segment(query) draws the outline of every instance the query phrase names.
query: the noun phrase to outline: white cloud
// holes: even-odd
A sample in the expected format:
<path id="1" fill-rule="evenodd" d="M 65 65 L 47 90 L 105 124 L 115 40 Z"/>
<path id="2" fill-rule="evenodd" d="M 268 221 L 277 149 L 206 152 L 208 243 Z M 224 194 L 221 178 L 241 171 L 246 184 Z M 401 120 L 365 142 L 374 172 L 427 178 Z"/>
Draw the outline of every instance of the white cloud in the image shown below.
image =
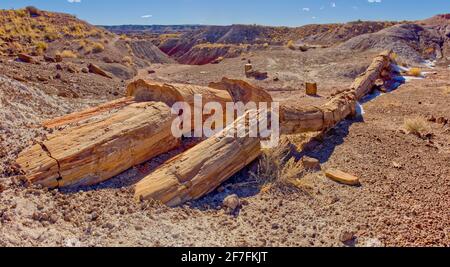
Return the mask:
<path id="1" fill-rule="evenodd" d="M 151 15 L 145 15 L 141 16 L 141 18 L 150 18 L 153 16 Z"/>
<path id="2" fill-rule="evenodd" d="M 369 3 L 380 3 L 383 1 L 381 0 L 368 0 Z"/>
<path id="3" fill-rule="evenodd" d="M 335 8 L 336 7 L 336 3 L 334 2 L 332 2 L 331 5 L 331 7 Z"/>
<path id="4" fill-rule="evenodd" d="M 306 7 L 305 7 L 301 9 L 304 11 L 307 12 L 311 11 L 310 10 L 310 8 Z"/>
<path id="5" fill-rule="evenodd" d="M 81 3 L 81 0 L 66 0 L 70 3 Z"/>

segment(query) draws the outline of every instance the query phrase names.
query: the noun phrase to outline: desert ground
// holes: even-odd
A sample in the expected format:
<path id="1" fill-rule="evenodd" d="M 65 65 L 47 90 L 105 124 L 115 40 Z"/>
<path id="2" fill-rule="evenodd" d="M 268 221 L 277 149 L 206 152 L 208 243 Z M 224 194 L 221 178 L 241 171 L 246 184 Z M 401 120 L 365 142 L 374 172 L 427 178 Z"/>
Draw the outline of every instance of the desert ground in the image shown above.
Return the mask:
<path id="1" fill-rule="evenodd" d="M 191 246 L 262 246 L 325 247 L 450 246 L 450 53 L 450 18 L 444 15 L 423 22 L 389 23 L 357 36 L 349 35 L 338 42 L 329 35 L 313 35 L 317 28 L 291 31 L 286 38 L 297 38 L 299 46 L 310 43 L 306 52 L 286 46 L 282 38 L 276 43 L 266 45 L 247 43 L 252 46 L 236 53 L 214 54 L 218 61 L 200 65 L 180 64 L 177 60 L 186 60 L 186 53 L 166 50 L 171 43 L 195 39 L 205 29 L 188 29 L 176 40 L 167 40 L 157 31 L 152 35 L 100 29 L 104 46 L 101 52 L 88 54 L 75 44 L 78 36 L 59 38 L 51 42 L 45 53 L 33 55 L 37 63 L 17 59 L 17 54 L 33 54 L 24 44 L 22 51 L 13 51 L 9 45 L 24 40 L 3 39 L 0 65 L 0 246 L 148 246 L 152 247 Z M 409 77 L 394 90 L 383 93 L 375 90 L 361 102 L 360 111 L 325 133 L 284 136 L 289 142 L 289 155 L 300 163 L 305 156 L 320 160 L 321 171 L 300 171 L 295 185 L 261 184 L 253 175 L 260 164 L 258 159 L 234 175 L 218 188 L 201 198 L 175 207 L 169 207 L 157 201 L 134 201 L 134 185 L 146 175 L 182 151 L 186 151 L 202 140 L 185 139 L 180 147 L 134 167 L 102 183 L 91 186 L 51 189 L 27 182 L 26 176 L 16 162 L 19 153 L 59 129 L 52 129 L 42 126 L 43 121 L 86 109 L 125 96 L 127 84 L 134 79 L 143 78 L 159 82 L 204 85 L 219 81 L 224 77 L 244 80 L 267 90 L 276 102 L 321 106 L 338 91 L 351 85 L 355 78 L 366 70 L 373 58 L 383 50 L 393 48 L 404 66 L 421 68 L 422 77 Z M 328 179 L 323 172 L 331 167 L 358 176 L 361 186 L 348 186 Z M 269 74 L 264 80 L 245 76 L 244 65 L 250 63 L 256 69 Z M 43 54 L 53 58 L 63 50 L 78 51 L 76 57 L 65 57 L 59 62 L 43 59 Z M 230 212 L 222 201 L 235 193 L 242 204 Z M 419 119 L 422 127 L 419 134 L 410 134 L 406 121 Z M 318 96 L 305 95 L 305 82 L 317 82 Z M 406 30 L 421 35 L 418 42 L 397 37 Z M 196 42 L 187 52 L 199 57 L 211 58 L 210 54 L 197 51 Z M 436 47 L 431 35 L 440 36 L 438 53 L 429 56 L 430 47 Z M 107 72 L 110 78 L 87 69 L 89 64 L 94 64 Z M 40 17 L 60 19 L 59 15 L 40 13 Z M 94 42 L 98 36 L 84 37 Z M 239 39 L 234 45 L 241 46 Z"/>

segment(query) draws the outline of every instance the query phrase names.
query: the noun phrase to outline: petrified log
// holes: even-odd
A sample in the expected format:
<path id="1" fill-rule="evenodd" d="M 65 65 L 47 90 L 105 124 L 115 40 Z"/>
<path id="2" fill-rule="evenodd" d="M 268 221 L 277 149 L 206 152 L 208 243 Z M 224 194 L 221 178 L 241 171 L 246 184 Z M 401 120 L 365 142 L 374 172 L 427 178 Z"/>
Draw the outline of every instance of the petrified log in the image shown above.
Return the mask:
<path id="1" fill-rule="evenodd" d="M 351 89 L 355 91 L 356 97 L 359 100 L 369 93 L 370 93 L 374 86 L 376 80 L 382 77 L 383 71 L 390 68 L 391 59 L 389 58 L 393 51 L 386 51 L 376 56 L 373 61 L 366 71 L 355 79 L 354 83 L 351 85 Z"/>
<path id="2" fill-rule="evenodd" d="M 50 128 L 54 128 L 85 120 L 90 118 L 115 109 L 119 109 L 131 104 L 135 102 L 133 97 L 126 97 L 122 98 L 91 108 L 87 109 L 83 111 L 70 114 L 60 117 L 46 121 L 42 124 L 46 127 Z"/>
<path id="3" fill-rule="evenodd" d="M 248 125 L 248 119 L 249 111 L 244 116 L 240 117 L 221 132 L 183 153 L 168 161 L 152 173 L 147 176 L 136 185 L 135 190 L 135 197 L 137 200 L 142 199 L 153 199 L 161 201 L 170 206 L 175 206 L 191 200 L 197 199 L 212 191 L 227 179 L 257 158 L 261 153 L 260 139 L 250 137 L 248 132 L 242 137 L 227 136 L 238 124 L 244 122 Z"/>
<path id="4" fill-rule="evenodd" d="M 324 117 L 323 112 L 320 108 L 314 107 L 306 107 L 293 103 L 287 103 L 280 107 L 280 118 L 281 134 L 295 134 L 312 131 L 320 131 L 324 129 Z"/>
<path id="5" fill-rule="evenodd" d="M 62 130 L 49 136 L 48 140 L 33 146 L 20 154 L 17 162 L 25 173 L 28 180 L 32 183 L 41 184 L 50 188 L 76 185 L 92 185 L 106 180 L 134 166 L 172 149 L 179 145 L 179 140 L 172 136 L 171 127 L 174 116 L 166 104 L 158 102 L 144 102 L 131 104 L 106 117 Z"/>
<path id="6" fill-rule="evenodd" d="M 228 91 L 232 98 L 233 102 L 242 102 L 244 103 L 253 102 L 257 103 L 262 102 L 270 103 L 273 102 L 271 95 L 266 91 L 263 88 L 252 85 L 242 80 L 230 79 L 224 77 L 221 81 L 216 83 L 212 82 L 209 85 L 210 88 L 214 88 L 216 89 Z"/>
<path id="7" fill-rule="evenodd" d="M 194 95 L 202 95 L 203 103 L 210 102 L 214 102 L 223 103 L 232 102 L 232 99 L 229 93 L 225 91 L 203 86 L 184 84 L 169 84 L 156 82 L 142 79 L 139 79 L 130 83 L 127 88 L 127 96 L 131 96 L 135 97 L 136 101 L 159 101 L 171 106 L 177 102 L 188 102 L 193 108 L 194 102 Z"/>

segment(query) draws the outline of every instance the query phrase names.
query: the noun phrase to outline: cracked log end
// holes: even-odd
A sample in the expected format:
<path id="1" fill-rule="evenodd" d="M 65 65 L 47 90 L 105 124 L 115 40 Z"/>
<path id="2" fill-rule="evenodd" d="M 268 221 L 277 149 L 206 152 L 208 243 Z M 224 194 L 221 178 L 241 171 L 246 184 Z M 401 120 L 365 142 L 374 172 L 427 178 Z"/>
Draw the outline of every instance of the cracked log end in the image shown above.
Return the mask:
<path id="1" fill-rule="evenodd" d="M 49 136 L 47 140 L 22 152 L 17 161 L 31 183 L 43 185 L 50 188 L 80 185 L 92 185 L 104 181 L 117 175 L 133 166 L 139 164 L 179 146 L 179 140 L 172 136 L 171 125 L 175 115 L 172 115 L 169 107 L 163 103 L 149 102 L 130 104 L 107 117 L 102 117 L 97 120 L 85 123 L 79 126 L 70 127 Z"/>

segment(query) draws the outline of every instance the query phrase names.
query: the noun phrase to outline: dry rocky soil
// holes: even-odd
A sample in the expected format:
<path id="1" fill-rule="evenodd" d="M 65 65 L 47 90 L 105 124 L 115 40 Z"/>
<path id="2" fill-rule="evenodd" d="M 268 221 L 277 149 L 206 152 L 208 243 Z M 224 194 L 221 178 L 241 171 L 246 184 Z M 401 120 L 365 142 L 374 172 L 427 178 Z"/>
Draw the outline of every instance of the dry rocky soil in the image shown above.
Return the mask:
<path id="1" fill-rule="evenodd" d="M 336 168 L 359 177 L 362 185 L 357 187 L 339 184 L 326 178 L 322 171 L 303 173 L 296 187 L 262 188 L 253 182 L 250 173 L 257 167 L 257 161 L 234 176 L 218 189 L 201 199 L 173 209 L 152 201 L 136 203 L 133 198 L 133 185 L 149 172 L 181 151 L 189 148 L 195 140 L 185 140 L 183 147 L 133 168 L 101 184 L 89 187 L 53 190 L 27 184 L 14 162 L 20 152 L 52 131 L 41 126 L 42 121 L 97 105 L 124 95 L 128 75 L 114 75 L 113 79 L 82 71 L 94 58 L 65 59 L 61 63 L 41 62 L 37 64 L 18 62 L 14 56 L 0 56 L 0 246 L 362 246 L 450 246 L 450 92 L 450 69 L 445 58 L 432 69 L 416 62 L 426 73 L 424 79 L 410 79 L 392 92 L 372 95 L 363 102 L 361 115 L 346 120 L 324 135 L 305 144 L 306 135 L 291 136 L 292 154 L 299 160 L 306 155 L 320 160 L 322 170 Z M 154 56 L 155 46 L 148 52 L 141 40 L 134 49 L 141 52 L 142 64 L 129 71 L 137 76 L 160 81 L 206 85 L 223 77 L 242 79 L 267 89 L 276 100 L 282 102 L 294 101 L 310 105 L 321 105 L 337 90 L 348 88 L 354 79 L 366 69 L 380 49 L 354 51 L 335 46 L 328 48 L 319 47 L 303 52 L 278 45 L 245 52 L 238 57 L 225 59 L 218 64 L 182 65 L 167 57 L 157 62 L 144 61 L 144 57 Z M 425 133 L 419 137 L 404 131 L 405 119 L 417 116 L 428 119 Z M 257 70 L 268 72 L 268 79 L 260 80 L 244 77 L 244 65 L 250 61 Z M 236 193 L 243 205 L 229 215 L 223 206 L 223 199 Z M 304 94 L 304 83 L 312 81 L 319 83 L 319 96 L 313 97 Z"/>

